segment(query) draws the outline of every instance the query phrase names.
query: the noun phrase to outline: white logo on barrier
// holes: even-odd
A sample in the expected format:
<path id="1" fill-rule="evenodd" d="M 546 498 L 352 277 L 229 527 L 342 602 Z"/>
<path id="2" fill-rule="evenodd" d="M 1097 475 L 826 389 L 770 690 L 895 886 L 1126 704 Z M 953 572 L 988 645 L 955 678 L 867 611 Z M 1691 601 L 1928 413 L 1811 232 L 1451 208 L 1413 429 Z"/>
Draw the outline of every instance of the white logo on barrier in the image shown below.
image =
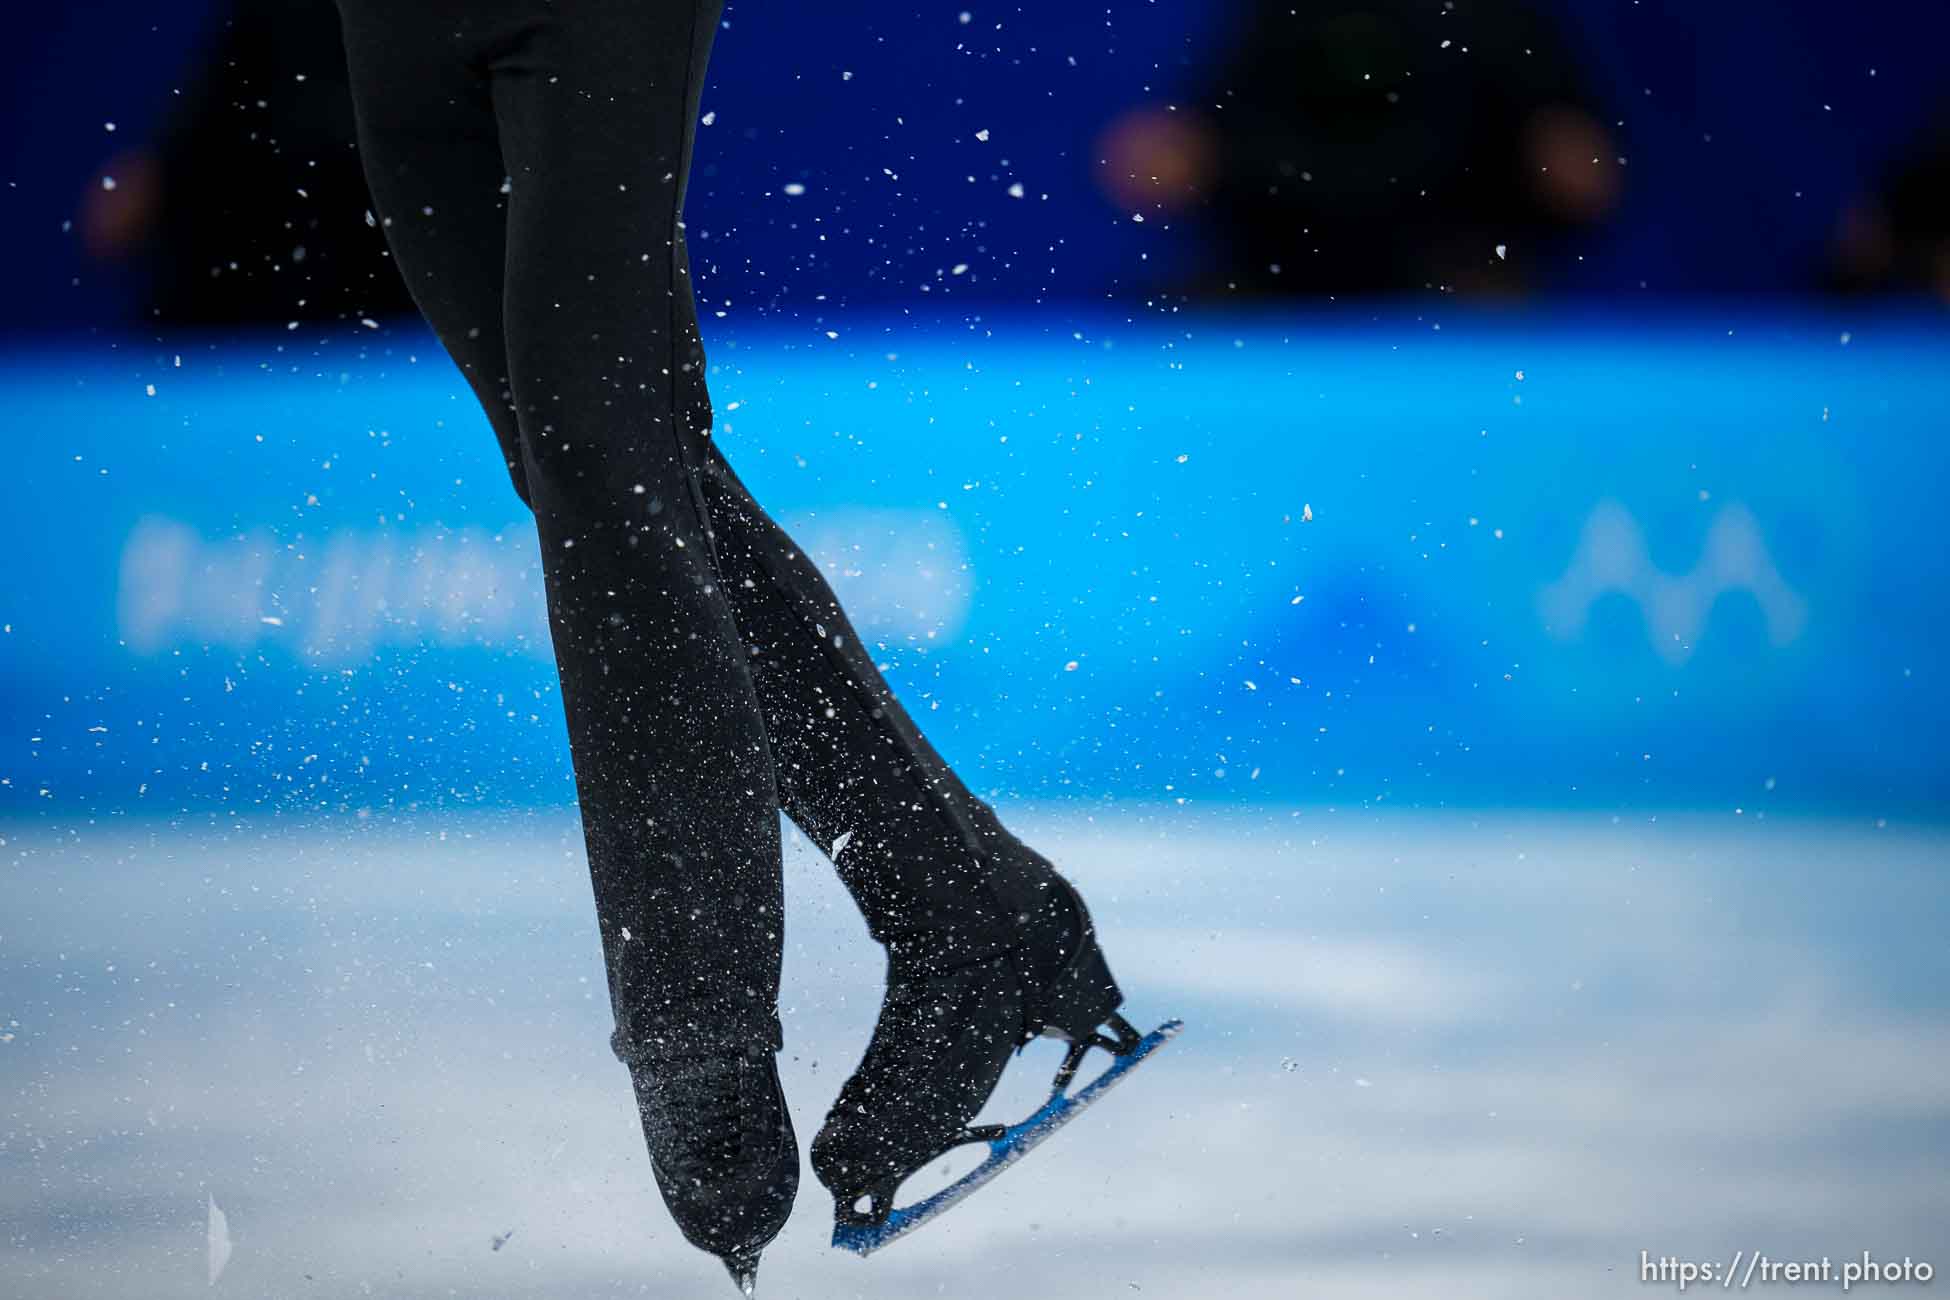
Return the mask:
<path id="1" fill-rule="evenodd" d="M 238 649 L 277 643 L 317 661 L 350 661 L 365 657 L 379 644 L 458 646 L 512 644 L 540 656 L 550 652 L 533 535 L 525 529 L 493 534 L 481 529 L 390 533 L 336 532 L 312 541 L 281 542 L 266 532 L 206 540 L 184 523 L 151 517 L 134 528 L 123 549 L 118 605 L 121 636 L 136 652 L 153 653 L 182 643 L 211 643 Z"/>
<path id="2" fill-rule="evenodd" d="M 282 542 L 266 531 L 209 540 L 179 521 L 149 517 L 134 528 L 123 547 L 118 594 L 119 635 L 137 653 L 152 654 L 183 644 L 213 644 L 239 650 L 274 645 L 319 662 L 357 662 L 380 646 L 508 646 L 543 659 L 551 655 L 535 539 L 526 523 L 496 534 L 480 529 L 377 533 L 342 531 L 309 541 Z M 963 538 L 951 522 L 926 512 L 844 509 L 803 516 L 789 530 L 830 580 L 862 636 L 930 640 L 955 636 L 967 618 L 970 588 Z"/>
<path id="3" fill-rule="evenodd" d="M 1763 614 L 1771 644 L 1788 645 L 1800 635 L 1807 618 L 1806 601 L 1786 583 L 1774 565 L 1754 515 L 1742 505 L 1722 507 L 1710 525 L 1699 560 L 1690 574 L 1667 574 L 1653 565 L 1642 529 L 1630 512 L 1614 500 L 1599 503 L 1587 520 L 1578 546 L 1563 576 L 1540 591 L 1539 608 L 1548 631 L 1563 640 L 1582 635 L 1593 603 L 1607 594 L 1622 593 L 1639 604 L 1656 650 L 1672 663 L 1688 658 L 1712 605 L 1726 591 L 1745 590 L 1754 596 Z"/>

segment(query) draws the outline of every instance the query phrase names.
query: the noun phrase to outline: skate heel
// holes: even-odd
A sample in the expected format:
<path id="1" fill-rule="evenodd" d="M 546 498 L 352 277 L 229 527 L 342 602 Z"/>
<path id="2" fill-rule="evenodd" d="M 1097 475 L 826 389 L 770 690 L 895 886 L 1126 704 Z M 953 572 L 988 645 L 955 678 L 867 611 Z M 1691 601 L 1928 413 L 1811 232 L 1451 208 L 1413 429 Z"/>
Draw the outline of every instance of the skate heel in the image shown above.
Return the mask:
<path id="1" fill-rule="evenodd" d="M 1038 1019 L 1040 1036 L 1056 1038 L 1069 1044 L 1069 1049 L 1052 1083 L 1052 1099 L 1063 1095 L 1088 1051 L 1095 1046 L 1123 1058 L 1139 1046 L 1142 1037 L 1117 1011 L 1124 998 L 1110 971 L 1087 912 L 1077 892 L 1066 881 L 1062 884 L 1080 928 L 1079 944 L 1044 993 Z"/>
<path id="2" fill-rule="evenodd" d="M 1083 934 L 1078 948 L 1046 991 L 1040 1014 L 1041 1034 L 1083 1044 L 1122 1005 L 1124 998 L 1112 975 L 1086 913 L 1083 919 Z"/>

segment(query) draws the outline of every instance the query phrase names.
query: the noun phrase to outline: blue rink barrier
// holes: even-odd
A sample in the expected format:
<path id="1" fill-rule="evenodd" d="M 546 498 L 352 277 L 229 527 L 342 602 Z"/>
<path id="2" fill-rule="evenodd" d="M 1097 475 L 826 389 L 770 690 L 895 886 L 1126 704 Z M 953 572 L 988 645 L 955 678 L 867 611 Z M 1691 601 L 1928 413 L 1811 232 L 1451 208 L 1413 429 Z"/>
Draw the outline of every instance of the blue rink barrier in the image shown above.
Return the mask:
<path id="1" fill-rule="evenodd" d="M 866 319 L 712 326 L 708 339 L 721 442 L 751 488 L 821 562 L 922 727 L 981 793 L 1008 798 L 1813 809 L 1936 816 L 1946 787 L 1945 549 L 1936 515 L 1949 472 L 1950 334 L 1941 315 L 1882 308 L 1793 314 L 1711 307 L 1629 317 L 1352 308 L 1312 317 Z M 100 341 L 15 353 L 0 363 L 12 456 L 1 595 L 0 810 L 371 807 L 572 798 L 533 538 L 474 399 L 420 326 L 307 326 L 273 336 Z"/>

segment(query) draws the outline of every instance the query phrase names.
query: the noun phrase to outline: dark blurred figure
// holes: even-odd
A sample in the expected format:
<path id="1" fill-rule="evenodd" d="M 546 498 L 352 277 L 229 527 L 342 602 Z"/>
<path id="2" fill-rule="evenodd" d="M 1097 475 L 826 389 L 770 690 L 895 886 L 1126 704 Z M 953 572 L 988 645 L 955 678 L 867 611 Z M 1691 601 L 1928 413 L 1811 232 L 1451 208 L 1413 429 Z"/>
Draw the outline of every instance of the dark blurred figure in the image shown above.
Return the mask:
<path id="1" fill-rule="evenodd" d="M 136 263 L 147 276 L 139 304 L 142 319 L 174 324 L 213 325 L 403 314 L 414 310 L 379 230 L 368 225 L 368 196 L 357 153 L 340 22 L 334 0 L 229 0 L 213 18 L 214 36 L 200 68 L 187 78 L 152 146 L 110 159 L 84 196 L 79 223 L 87 251 L 98 259 Z"/>
<path id="2" fill-rule="evenodd" d="M 1950 306 L 1950 105 L 1946 105 L 1918 142 L 1871 196 L 1858 200 L 1845 211 L 1838 235 L 1833 278 L 1837 289 L 1854 292 L 1925 290 Z"/>
<path id="3" fill-rule="evenodd" d="M 1553 25 L 1516 0 L 1260 0 L 1206 93 L 1180 111 L 1141 110 L 1113 124 L 1100 149 L 1113 198 L 1137 210 L 1197 207 L 1215 220 L 1218 232 L 1196 291 L 1204 293 L 1329 294 L 1432 289 L 1470 293 L 1520 291 L 1550 239 L 1603 217 L 1617 202 L 1621 178 L 1615 146 Z"/>

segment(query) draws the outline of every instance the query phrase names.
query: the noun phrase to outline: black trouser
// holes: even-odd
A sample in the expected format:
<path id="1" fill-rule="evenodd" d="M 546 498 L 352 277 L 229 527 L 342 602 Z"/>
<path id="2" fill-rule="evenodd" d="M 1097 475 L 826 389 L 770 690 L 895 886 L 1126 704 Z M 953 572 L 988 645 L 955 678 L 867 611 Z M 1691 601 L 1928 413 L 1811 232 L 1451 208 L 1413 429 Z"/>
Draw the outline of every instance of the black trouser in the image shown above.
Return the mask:
<path id="1" fill-rule="evenodd" d="M 628 1061 L 646 1040 L 697 1025 L 780 1043 L 775 1009 L 782 939 L 780 807 L 823 848 L 850 832 L 836 866 L 880 942 L 952 961 L 1000 951 L 1048 878 L 1048 863 L 1013 837 L 937 756 L 889 690 L 817 569 L 748 494 L 716 447 L 680 216 L 704 71 L 720 7 L 710 0 L 341 0 L 363 162 L 392 251 L 418 304 L 488 413 L 518 492 L 533 510 L 616 1026 L 615 1051 Z"/>

